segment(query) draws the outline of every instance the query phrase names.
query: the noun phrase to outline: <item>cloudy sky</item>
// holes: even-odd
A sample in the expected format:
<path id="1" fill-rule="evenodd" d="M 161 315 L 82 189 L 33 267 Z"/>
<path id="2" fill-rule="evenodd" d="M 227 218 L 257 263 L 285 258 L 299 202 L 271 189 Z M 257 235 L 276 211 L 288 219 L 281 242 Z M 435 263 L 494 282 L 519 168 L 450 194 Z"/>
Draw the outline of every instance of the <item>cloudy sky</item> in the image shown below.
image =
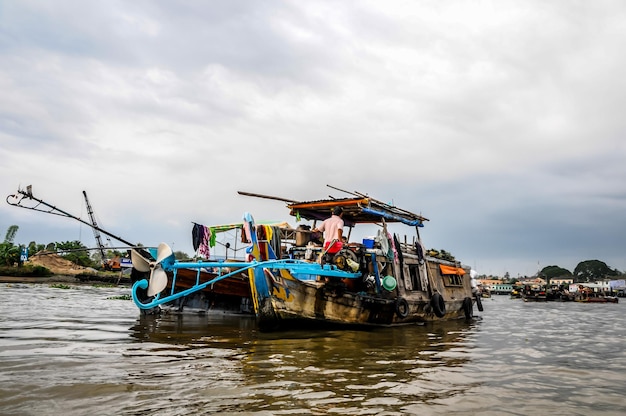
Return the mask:
<path id="1" fill-rule="evenodd" d="M 88 221 L 82 190 L 86 191 L 102 228 L 131 241 L 153 246 L 162 241 L 191 254 L 191 222 L 210 224 L 236 222 L 248 210 L 259 220 L 287 220 L 296 225 L 281 202 L 239 196 L 239 190 L 302 200 L 347 196 L 326 186 L 365 193 L 430 218 L 421 234 L 427 248 L 445 249 L 483 274 L 533 275 L 539 268 L 554 264 L 572 271 L 580 261 L 598 259 L 621 271 L 626 270 L 626 29 L 626 3 L 619 1 L 262 1 L 0 1 L 0 190 L 4 197 L 32 183 L 35 196 Z M 2 202 L 0 209 L 1 238 L 11 224 L 20 226 L 15 243 L 80 240 L 90 247 L 96 246 L 91 229 L 74 220 L 17 208 Z"/>

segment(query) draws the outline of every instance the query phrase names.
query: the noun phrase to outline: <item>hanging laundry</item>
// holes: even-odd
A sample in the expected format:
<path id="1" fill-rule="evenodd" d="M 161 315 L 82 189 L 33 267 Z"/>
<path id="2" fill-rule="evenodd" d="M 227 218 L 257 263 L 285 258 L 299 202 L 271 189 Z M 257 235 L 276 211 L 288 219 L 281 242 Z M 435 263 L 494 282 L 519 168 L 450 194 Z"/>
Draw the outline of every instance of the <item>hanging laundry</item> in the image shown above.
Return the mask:
<path id="1" fill-rule="evenodd" d="M 203 238 L 198 250 L 199 255 L 205 258 L 209 258 L 210 254 L 209 243 L 211 239 L 211 231 L 209 227 L 207 227 L 203 226 Z"/>
<path id="2" fill-rule="evenodd" d="M 387 254 L 387 258 L 392 261 L 392 259 L 397 263 L 399 262 L 398 253 L 398 248 L 396 247 L 395 240 L 389 232 L 387 230 L 387 236 L 390 243 L 390 248 Z"/>
<path id="3" fill-rule="evenodd" d="M 197 251 L 202 241 L 204 234 L 203 226 L 199 224 L 194 223 L 192 231 L 192 243 L 194 251 L 195 252 Z"/>
<path id="4" fill-rule="evenodd" d="M 216 243 L 216 239 L 217 233 L 215 228 L 214 227 L 210 227 L 209 230 L 210 230 L 210 234 L 209 245 L 211 248 L 215 247 Z"/>
<path id="5" fill-rule="evenodd" d="M 210 247 L 215 247 L 215 234 L 210 228 L 200 224 L 194 223 L 192 231 L 192 242 L 194 250 L 202 257 L 209 258 L 210 254 Z"/>

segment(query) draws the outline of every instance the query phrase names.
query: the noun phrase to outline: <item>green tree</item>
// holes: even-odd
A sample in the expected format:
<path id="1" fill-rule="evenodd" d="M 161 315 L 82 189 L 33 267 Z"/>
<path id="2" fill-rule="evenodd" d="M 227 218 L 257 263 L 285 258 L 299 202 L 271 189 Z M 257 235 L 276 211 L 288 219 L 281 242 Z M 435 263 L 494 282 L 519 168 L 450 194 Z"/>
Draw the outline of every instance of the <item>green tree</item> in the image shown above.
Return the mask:
<path id="1" fill-rule="evenodd" d="M 19 228 L 17 225 L 11 225 L 7 230 L 4 241 L 4 243 L 11 244 L 13 244 L 13 242 Z"/>
<path id="2" fill-rule="evenodd" d="M 577 283 L 582 283 L 600 280 L 612 276 L 616 276 L 618 272 L 608 267 L 604 262 L 597 260 L 589 260 L 578 263 L 574 271 L 574 281 Z"/>
<path id="3" fill-rule="evenodd" d="M 550 265 L 552 266 L 547 266 L 543 268 L 540 272 L 540 276 L 544 277 L 548 281 L 549 281 L 555 278 L 567 277 L 571 277 L 572 273 L 568 270 L 555 265 Z"/>
<path id="4" fill-rule="evenodd" d="M 44 250 L 45 249 L 45 245 L 41 244 L 37 244 L 35 241 L 31 241 L 28 246 L 28 251 L 31 255 Z"/>
<path id="5" fill-rule="evenodd" d="M 106 254 L 107 254 L 107 258 L 122 257 L 127 253 L 117 250 L 108 250 Z"/>
<path id="6" fill-rule="evenodd" d="M 0 243 L 0 265 L 11 266 L 19 262 L 20 249 L 12 243 L 14 239 L 18 229 L 18 225 L 11 225 L 8 229 L 3 243 Z"/>
<path id="7" fill-rule="evenodd" d="M 18 262 L 20 253 L 19 248 L 11 243 L 0 243 L 0 265 L 11 266 Z"/>
<path id="8" fill-rule="evenodd" d="M 176 260 L 187 260 L 192 259 L 187 254 L 181 251 L 175 251 L 174 254 Z"/>
<path id="9" fill-rule="evenodd" d="M 95 265 L 90 256 L 86 246 L 84 246 L 80 241 L 76 240 L 75 241 L 57 242 L 56 245 L 57 253 L 66 259 L 71 261 L 81 266 L 88 267 L 94 267 Z"/>

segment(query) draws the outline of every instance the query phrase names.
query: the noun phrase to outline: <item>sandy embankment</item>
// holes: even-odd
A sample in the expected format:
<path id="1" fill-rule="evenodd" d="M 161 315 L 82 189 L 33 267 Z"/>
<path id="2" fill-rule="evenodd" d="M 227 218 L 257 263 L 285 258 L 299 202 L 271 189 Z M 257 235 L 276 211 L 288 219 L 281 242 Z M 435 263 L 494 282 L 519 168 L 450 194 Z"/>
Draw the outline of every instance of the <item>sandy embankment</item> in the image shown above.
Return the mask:
<path id="1" fill-rule="evenodd" d="M 70 276 L 84 273 L 97 272 L 93 269 L 87 268 L 78 265 L 54 253 L 43 251 L 30 257 L 26 263 L 32 265 L 37 265 L 45 267 L 55 274 L 65 275 Z"/>
<path id="2" fill-rule="evenodd" d="M 31 256 L 25 264 L 44 266 L 54 274 L 52 276 L 44 277 L 3 276 L 0 276 L 0 283 L 90 283 L 91 281 L 83 279 L 78 279 L 75 275 L 86 275 L 93 274 L 94 280 L 98 280 L 98 273 L 95 269 L 83 267 L 72 262 L 54 253 L 43 251 Z M 115 276 L 108 276 L 108 280 L 114 279 Z M 122 277 L 122 280 L 127 280 L 127 278 Z"/>

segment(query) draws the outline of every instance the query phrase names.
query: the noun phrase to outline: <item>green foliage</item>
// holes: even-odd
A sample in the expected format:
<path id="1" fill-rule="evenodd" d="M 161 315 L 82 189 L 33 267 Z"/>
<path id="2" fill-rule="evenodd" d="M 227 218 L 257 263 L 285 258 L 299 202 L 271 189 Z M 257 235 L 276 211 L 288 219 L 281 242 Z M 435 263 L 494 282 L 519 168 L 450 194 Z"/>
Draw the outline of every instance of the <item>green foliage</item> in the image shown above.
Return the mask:
<path id="1" fill-rule="evenodd" d="M 600 280 L 608 277 L 615 276 L 619 274 L 617 271 L 610 268 L 604 262 L 597 260 L 589 260 L 578 263 L 574 271 L 574 283 L 582 283 Z"/>
<path id="2" fill-rule="evenodd" d="M 31 255 L 39 252 L 45 250 L 46 246 L 43 244 L 38 244 L 34 241 L 31 241 L 28 246 L 28 251 Z"/>
<path id="3" fill-rule="evenodd" d="M 111 300 L 130 300 L 132 299 L 131 295 L 127 294 L 123 295 L 121 295 L 109 297 L 106 299 Z"/>
<path id="4" fill-rule="evenodd" d="M 68 241 L 64 242 L 56 243 L 56 249 L 59 255 L 68 260 L 74 263 L 84 267 L 95 267 L 96 265 L 91 258 L 86 246 L 84 246 L 80 241 L 74 240 L 76 241 Z"/>
<path id="5" fill-rule="evenodd" d="M 6 276 L 21 277 L 47 277 L 53 274 L 50 270 L 42 266 L 25 264 L 24 266 L 17 268 L 19 267 L 0 266 L 0 275 Z"/>
<path id="6" fill-rule="evenodd" d="M 120 258 L 125 256 L 126 252 L 124 252 L 117 250 L 108 250 L 106 253 L 108 259 L 111 259 L 116 257 L 120 257 Z"/>
<path id="7" fill-rule="evenodd" d="M 572 273 L 568 270 L 555 265 L 550 266 L 546 266 L 540 271 L 540 275 L 548 280 L 565 277 L 568 278 L 572 276 Z"/>
<path id="8" fill-rule="evenodd" d="M 48 286 L 52 288 L 65 289 L 71 289 L 71 286 L 65 284 L 59 283 L 55 283 L 57 284 L 52 284 Z"/>
<path id="9" fill-rule="evenodd" d="M 14 239 L 19 227 L 16 225 L 11 225 L 8 229 L 5 238 L 4 243 L 7 244 L 13 244 Z"/>
<path id="10" fill-rule="evenodd" d="M 0 243 L 0 266 L 11 266 L 19 262 L 20 252 L 20 248 L 14 245 L 13 241 L 19 227 L 16 225 L 11 225 L 8 229 L 3 243 Z"/>
<path id="11" fill-rule="evenodd" d="M 187 254 L 181 251 L 175 251 L 174 254 L 176 260 L 187 260 L 191 259 Z"/>
<path id="12" fill-rule="evenodd" d="M 18 246 L 16 246 L 11 243 L 3 242 L 5 243 L 0 243 L 0 266 L 12 266 L 19 262 L 20 250 Z"/>

